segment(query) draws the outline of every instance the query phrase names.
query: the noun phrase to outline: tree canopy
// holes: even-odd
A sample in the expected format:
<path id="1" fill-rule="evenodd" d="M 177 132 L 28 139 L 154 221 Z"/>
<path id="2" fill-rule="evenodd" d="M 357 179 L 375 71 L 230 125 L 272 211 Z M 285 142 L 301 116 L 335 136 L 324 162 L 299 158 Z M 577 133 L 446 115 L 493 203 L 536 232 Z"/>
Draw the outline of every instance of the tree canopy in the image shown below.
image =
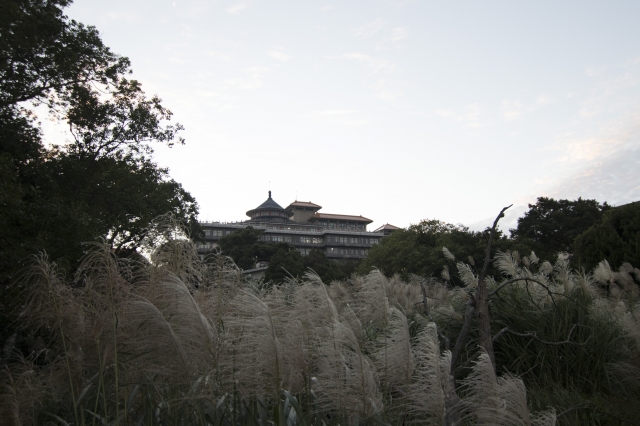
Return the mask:
<path id="1" fill-rule="evenodd" d="M 625 261 L 637 267 L 640 266 L 640 202 L 636 202 L 610 209 L 604 213 L 601 221 L 593 225 L 587 230 L 576 238 L 572 248 L 576 264 L 587 269 L 592 269 L 602 260 L 608 260 L 612 267 L 620 267 Z"/>
<path id="2" fill-rule="evenodd" d="M 144 235 L 151 219 L 171 211 L 198 236 L 196 200 L 168 175 L 168 171 L 151 162 L 152 143 L 184 143 L 179 133 L 183 126 L 169 123 L 172 115 L 157 96 L 147 97 L 139 82 L 126 78 L 130 71 L 128 59 L 115 54 L 101 42 L 97 28 L 85 26 L 64 16 L 63 9 L 71 3 L 66 0 L 8 0 L 3 3 L 3 12 L 0 16 L 0 175 L 4 182 L 0 194 L 0 282 L 6 279 L 19 267 L 19 261 L 31 254 L 44 250 L 61 267 L 72 267 L 82 254 L 82 242 L 104 238 L 121 254 L 133 252 Z M 46 105 L 53 118 L 67 122 L 72 139 L 65 145 L 48 148 L 33 109 L 33 105 Z"/>
<path id="3" fill-rule="evenodd" d="M 570 200 L 563 199 L 557 200 L 545 197 L 538 197 L 536 204 L 529 204 L 529 210 L 518 221 L 516 229 L 511 229 L 511 236 L 516 240 L 529 244 L 540 257 L 553 259 L 558 252 L 571 252 L 574 241 L 577 237 L 602 219 L 602 214 L 611 208 L 607 203 L 601 204 L 595 200 L 584 199 Z"/>

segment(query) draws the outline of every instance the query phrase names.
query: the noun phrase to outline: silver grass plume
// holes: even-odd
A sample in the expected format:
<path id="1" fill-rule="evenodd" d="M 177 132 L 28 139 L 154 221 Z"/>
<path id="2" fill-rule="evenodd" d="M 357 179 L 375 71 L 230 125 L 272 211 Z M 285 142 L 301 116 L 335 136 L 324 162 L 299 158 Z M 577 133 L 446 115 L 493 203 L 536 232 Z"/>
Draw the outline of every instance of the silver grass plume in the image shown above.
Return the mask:
<path id="1" fill-rule="evenodd" d="M 573 291 L 575 283 L 574 280 L 574 276 L 571 270 L 569 265 L 568 256 L 559 255 L 557 260 L 554 266 L 554 276 L 553 276 L 555 283 L 563 289 L 565 294 L 569 294 Z"/>
<path id="2" fill-rule="evenodd" d="M 447 248 L 443 246 L 442 249 L 443 254 L 446 259 L 451 261 L 455 261 L 455 257 Z"/>
<path id="3" fill-rule="evenodd" d="M 192 373 L 202 368 L 209 369 L 215 365 L 217 357 L 216 350 L 218 339 L 216 330 L 202 313 L 186 285 L 176 275 L 166 272 L 139 290 L 140 296 L 128 302 L 126 314 L 127 321 L 125 345 L 130 353 L 135 354 L 132 359 L 139 360 L 138 368 L 142 371 L 163 375 L 163 370 L 170 374 L 181 373 Z"/>
<path id="4" fill-rule="evenodd" d="M 149 253 L 152 264 L 161 269 L 166 269 L 175 275 L 190 288 L 197 286 L 202 282 L 203 266 L 197 253 L 195 244 L 190 237 L 189 230 L 177 219 L 173 213 L 168 213 L 155 218 L 146 230 L 147 234 L 142 242 L 142 250 Z"/>
<path id="5" fill-rule="evenodd" d="M 20 294 L 26 298 L 20 301 L 21 310 L 20 315 L 22 325 L 32 333 L 43 328 L 59 337 L 61 332 L 71 338 L 79 333 L 78 323 L 83 307 L 79 303 L 73 290 L 65 283 L 65 279 L 55 263 L 49 262 L 48 256 L 44 253 L 30 257 L 28 266 L 24 269 L 14 285 L 21 289 Z"/>
<path id="6" fill-rule="evenodd" d="M 335 321 L 331 329 L 331 338 L 324 341 L 321 347 L 318 365 L 318 373 L 314 389 L 318 397 L 316 404 L 318 409 L 325 412 L 336 412 L 340 416 L 346 416 L 351 419 L 358 418 L 366 418 L 382 412 L 382 400 L 374 377 L 372 364 L 368 357 L 362 353 L 358 340 L 349 326 L 343 322 Z"/>
<path id="7" fill-rule="evenodd" d="M 447 282 L 449 282 L 451 278 L 450 275 L 448 265 L 444 265 L 440 275 L 443 280 Z"/>
<path id="8" fill-rule="evenodd" d="M 460 278 L 463 282 L 467 288 L 473 288 L 477 287 L 478 279 L 469 265 L 462 262 L 459 262 L 456 264 Z"/>
<path id="9" fill-rule="evenodd" d="M 376 366 L 378 374 L 382 381 L 394 388 L 400 388 L 409 384 L 414 368 L 414 357 L 411 348 L 411 338 L 408 325 L 407 318 L 400 310 L 392 308 L 391 320 L 388 326 L 377 339 L 377 349 L 373 356 L 374 364 Z"/>
<path id="10" fill-rule="evenodd" d="M 359 319 L 366 325 L 371 325 L 382 328 L 385 328 L 389 320 L 390 312 L 387 294 L 388 280 L 379 270 L 375 269 L 365 277 L 364 285 L 357 292 L 354 297 L 355 301 L 354 309 Z"/>
<path id="11" fill-rule="evenodd" d="M 514 277 L 518 276 L 519 272 L 519 256 L 517 256 L 517 252 L 504 252 L 498 251 L 494 257 L 494 264 L 503 275 L 507 277 Z"/>
<path id="12" fill-rule="evenodd" d="M 519 426 L 524 425 L 555 425 L 555 413 L 550 411 L 532 418 L 527 406 L 526 389 L 522 381 L 519 377 L 508 375 L 497 378 L 491 361 L 487 353 L 482 350 L 469 376 L 463 380 L 462 388 L 465 392 L 465 397 L 461 402 L 462 414 L 461 420 L 479 425 Z"/>
<path id="13" fill-rule="evenodd" d="M 276 400 L 279 399 L 282 381 L 287 375 L 284 369 L 281 346 L 274 321 L 274 312 L 259 297 L 244 290 L 240 290 L 230 304 L 230 310 L 223 319 L 229 351 L 225 355 L 225 363 L 227 386 L 231 386 L 236 382 L 241 395 L 251 397 L 262 397 L 267 396 Z"/>
<path id="14" fill-rule="evenodd" d="M 433 322 L 428 324 L 416 335 L 414 348 L 415 366 L 412 383 L 407 388 L 406 404 L 408 412 L 417 417 L 417 423 L 438 426 L 444 424 L 445 414 L 445 399 L 454 397 L 454 392 L 450 375 L 451 352 L 447 351 L 441 356 L 440 352 L 436 326 Z"/>
<path id="15" fill-rule="evenodd" d="M 287 366 L 283 387 L 295 393 L 303 391 L 310 383 L 311 378 L 315 373 L 315 362 L 321 342 L 330 337 L 330 327 L 338 317 L 337 311 L 320 278 L 314 273 L 308 272 L 305 276 L 305 281 L 300 285 L 295 287 L 289 311 L 281 318 L 282 328 L 286 328 L 288 332 L 282 334 L 280 341 L 284 349 L 283 356 L 284 362 Z"/>

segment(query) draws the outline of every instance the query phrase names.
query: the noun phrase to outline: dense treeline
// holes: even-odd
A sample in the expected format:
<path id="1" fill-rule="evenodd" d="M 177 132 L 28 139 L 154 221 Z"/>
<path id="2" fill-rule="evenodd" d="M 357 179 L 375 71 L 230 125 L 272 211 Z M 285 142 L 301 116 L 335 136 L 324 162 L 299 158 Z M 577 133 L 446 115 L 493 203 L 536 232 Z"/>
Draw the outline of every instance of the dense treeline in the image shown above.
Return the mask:
<path id="1" fill-rule="evenodd" d="M 182 126 L 168 124 L 172 113 L 162 105 L 159 98 L 146 96 L 138 82 L 127 77 L 130 72 L 129 59 L 115 54 L 102 43 L 97 30 L 67 18 L 61 10 L 71 2 L 67 0 L 3 0 L 0 16 L 0 178 L 2 185 L 0 192 L 0 343 L 16 338 L 14 311 L 17 288 L 9 287 L 29 256 L 44 252 L 62 270 L 72 277 L 84 250 L 83 244 L 101 238 L 120 256 L 134 255 L 149 231 L 149 225 L 157 216 L 170 212 L 196 237 L 198 233 L 196 201 L 180 184 L 169 177 L 167 170 L 150 161 L 151 143 L 184 143 L 178 134 Z M 70 138 L 64 145 L 56 145 L 42 134 L 39 121 L 44 118 L 58 120 L 70 130 Z M 15 345 L 23 347 L 19 333 Z M 40 107 L 41 117 L 34 113 L 36 105 Z"/>
<path id="2" fill-rule="evenodd" d="M 516 229 L 510 229 L 510 237 L 498 232 L 494 237 L 493 245 L 500 251 L 516 250 L 522 253 L 535 252 L 539 258 L 550 260 L 556 259 L 559 253 L 567 253 L 575 267 L 590 270 L 596 267 L 600 261 L 605 260 L 617 268 L 627 262 L 635 266 L 640 265 L 640 203 L 636 202 L 613 208 L 605 202 L 601 204 L 594 200 L 556 200 L 541 196 L 518 221 Z M 372 248 L 369 255 L 357 269 L 358 273 L 365 274 L 375 267 L 387 274 L 400 274 L 405 280 L 412 274 L 428 277 L 444 277 L 459 286 L 461 281 L 449 259 L 442 256 L 443 247 L 456 254 L 456 258 L 474 265 L 482 262 L 490 231 L 474 232 L 461 225 L 454 225 L 435 220 L 424 220 L 404 230 L 400 230 L 383 239 L 380 245 Z M 489 273 L 496 274 L 493 266 Z"/>

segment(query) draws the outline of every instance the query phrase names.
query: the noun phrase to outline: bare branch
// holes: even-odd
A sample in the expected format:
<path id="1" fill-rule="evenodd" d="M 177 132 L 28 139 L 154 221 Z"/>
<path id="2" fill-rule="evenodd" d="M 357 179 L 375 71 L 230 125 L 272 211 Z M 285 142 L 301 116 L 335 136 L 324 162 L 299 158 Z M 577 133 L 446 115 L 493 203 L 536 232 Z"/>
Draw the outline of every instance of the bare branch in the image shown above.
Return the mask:
<path id="1" fill-rule="evenodd" d="M 569 300 L 586 311 L 588 309 L 582 305 L 569 296 L 565 295 L 566 294 L 551 291 L 549 286 L 535 279 L 527 277 L 519 277 L 507 281 L 501 284 L 495 289 L 489 293 L 489 297 L 490 297 L 496 294 L 506 286 L 515 282 L 524 280 L 527 284 L 527 290 L 529 281 L 534 282 L 538 284 L 544 288 L 551 297 L 552 301 L 556 307 L 555 302 L 553 295 L 561 296 Z"/>
<path id="2" fill-rule="evenodd" d="M 491 338 L 490 317 L 489 306 L 489 298 L 487 286 L 485 282 L 485 277 L 489 266 L 491 262 L 491 248 L 494 236 L 499 220 L 504 216 L 504 212 L 513 205 L 504 207 L 496 218 L 491 229 L 487 246 L 485 250 L 485 258 L 483 266 L 478 278 L 478 283 L 475 295 L 475 308 L 477 313 L 477 317 L 479 337 L 479 346 L 483 348 L 487 353 L 495 369 L 495 356 L 493 348 L 493 344 Z"/>
<path id="3" fill-rule="evenodd" d="M 509 333 L 519 337 L 528 337 L 538 341 L 544 344 L 550 345 L 554 345 L 571 344 L 579 346 L 582 346 L 586 343 L 579 343 L 570 341 L 572 335 L 576 328 L 577 328 L 578 324 L 574 324 L 571 329 L 568 335 L 566 340 L 558 342 L 552 342 L 543 340 L 537 337 L 536 332 L 524 333 L 518 333 L 513 331 L 506 327 L 499 331 L 492 339 L 493 342 L 506 333 Z"/>

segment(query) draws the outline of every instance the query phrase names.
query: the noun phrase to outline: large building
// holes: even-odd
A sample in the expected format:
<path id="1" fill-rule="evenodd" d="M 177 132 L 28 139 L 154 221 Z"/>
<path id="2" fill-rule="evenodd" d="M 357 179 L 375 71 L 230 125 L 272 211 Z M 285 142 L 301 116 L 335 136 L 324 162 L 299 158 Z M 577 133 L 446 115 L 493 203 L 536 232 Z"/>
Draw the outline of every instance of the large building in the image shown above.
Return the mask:
<path id="1" fill-rule="evenodd" d="M 367 225 L 373 221 L 363 216 L 338 214 L 320 213 L 322 206 L 309 202 L 294 201 L 287 208 L 283 208 L 273 200 L 269 190 L 269 197 L 264 203 L 246 213 L 249 219 L 244 221 L 228 223 L 218 222 L 202 222 L 205 232 L 205 243 L 197 245 L 199 252 L 203 253 L 217 246 L 221 238 L 240 229 L 250 226 L 265 231 L 261 237 L 264 241 L 287 242 L 299 250 L 301 254 L 306 255 L 314 248 L 323 251 L 329 259 L 360 259 L 366 256 L 370 248 L 391 232 L 399 228 L 387 224 L 372 232 L 367 232 Z"/>

